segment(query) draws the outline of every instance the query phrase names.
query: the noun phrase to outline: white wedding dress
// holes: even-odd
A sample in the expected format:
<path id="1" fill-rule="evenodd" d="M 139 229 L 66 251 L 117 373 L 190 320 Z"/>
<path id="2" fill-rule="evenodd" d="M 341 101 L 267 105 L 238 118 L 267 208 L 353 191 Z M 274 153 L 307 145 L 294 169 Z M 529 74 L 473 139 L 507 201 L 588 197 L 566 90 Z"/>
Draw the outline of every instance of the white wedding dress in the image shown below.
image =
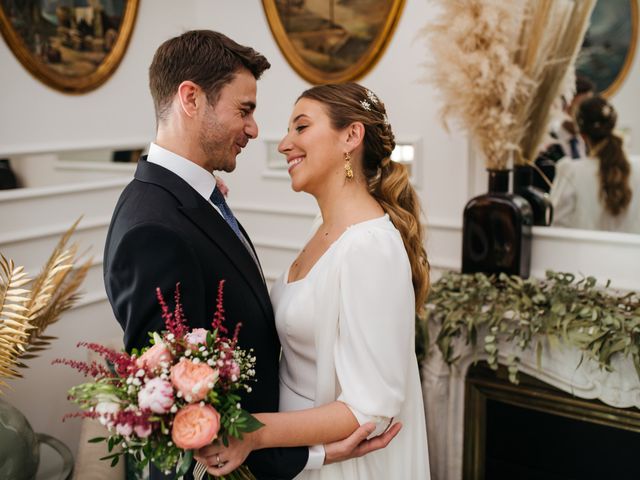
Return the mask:
<path id="1" fill-rule="evenodd" d="M 271 294 L 279 337 L 283 348 L 280 370 L 280 411 L 305 409 L 338 400 L 347 404 L 361 424 L 373 420 L 378 426 L 374 435 L 383 432 L 391 420 L 403 422 L 403 428 L 386 448 L 359 458 L 325 466 L 318 470 L 305 470 L 295 478 L 309 480 L 374 480 L 379 479 L 424 480 L 430 478 L 423 401 L 414 347 L 415 311 L 410 264 L 399 232 L 387 215 L 351 226 L 334 242 L 303 279 L 288 283 L 288 270 L 274 285 Z"/>

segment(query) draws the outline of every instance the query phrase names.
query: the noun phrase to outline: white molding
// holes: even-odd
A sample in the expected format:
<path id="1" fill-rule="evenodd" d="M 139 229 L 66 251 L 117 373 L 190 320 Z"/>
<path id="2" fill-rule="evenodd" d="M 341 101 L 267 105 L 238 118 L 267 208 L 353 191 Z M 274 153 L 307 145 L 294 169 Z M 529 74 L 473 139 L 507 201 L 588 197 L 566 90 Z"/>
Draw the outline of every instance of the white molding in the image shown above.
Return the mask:
<path id="1" fill-rule="evenodd" d="M 108 303 L 109 302 L 105 291 L 99 292 L 94 291 L 89 293 L 82 293 L 80 298 L 70 310 L 74 310 L 78 309 L 98 303 L 104 302 Z"/>
<path id="2" fill-rule="evenodd" d="M 53 165 L 56 170 L 69 171 L 109 172 L 118 173 L 127 172 L 134 173 L 137 167 L 137 163 L 110 162 L 76 161 L 74 160 L 56 160 Z"/>
<path id="3" fill-rule="evenodd" d="M 61 185 L 38 187 L 30 187 L 4 191 L 0 191 L 0 203 L 18 200 L 63 195 L 84 192 L 92 192 L 111 189 L 118 187 L 124 187 L 132 180 L 129 178 L 118 178 L 105 180 L 86 182 L 80 182 Z"/>
<path id="4" fill-rule="evenodd" d="M 298 242 L 285 241 L 275 240 L 258 237 L 252 240 L 253 244 L 256 248 L 264 248 L 280 250 L 295 251 L 299 251 L 305 246 Z"/>
<path id="5" fill-rule="evenodd" d="M 253 213 L 275 215 L 292 216 L 308 218 L 312 219 L 316 217 L 317 212 L 305 209 L 280 206 L 264 206 L 266 205 L 250 202 L 236 202 L 230 201 L 229 204 L 234 211 L 239 211 Z"/>
<path id="6" fill-rule="evenodd" d="M 427 217 L 426 228 L 427 232 L 434 230 L 441 230 L 458 232 L 462 232 L 462 222 L 458 220 L 447 219 L 443 218 L 431 218 Z"/>
<path id="7" fill-rule="evenodd" d="M 64 223 L 37 227 L 30 229 L 23 229 L 3 234 L 0 234 L 0 245 L 3 245 L 29 241 L 48 237 L 59 236 L 66 232 L 70 227 L 70 223 Z M 88 219 L 82 219 L 76 228 L 76 232 L 81 232 L 101 228 L 107 228 L 111 220 L 111 216 L 104 216 Z"/>
<path id="8" fill-rule="evenodd" d="M 555 227 L 533 227 L 532 231 L 534 238 L 560 240 L 576 240 L 582 243 L 589 244 L 604 244 L 608 246 L 615 245 L 623 245 L 640 246 L 640 235 L 636 234 L 614 232 L 595 230 L 586 230 Z"/>
<path id="9" fill-rule="evenodd" d="M 118 138 L 113 140 L 93 139 L 72 142 L 66 141 L 45 143 L 40 145 L 29 144 L 0 145 L 0 156 L 4 157 L 9 156 L 35 154 L 50 153 L 60 151 L 69 151 L 103 149 L 113 149 L 121 150 L 145 147 L 149 145 L 151 137 L 145 136 L 143 137 Z"/>
<path id="10" fill-rule="evenodd" d="M 266 179 L 287 180 L 287 182 L 291 178 L 287 170 L 278 170 L 274 169 L 270 170 L 268 168 L 262 171 L 261 176 Z"/>

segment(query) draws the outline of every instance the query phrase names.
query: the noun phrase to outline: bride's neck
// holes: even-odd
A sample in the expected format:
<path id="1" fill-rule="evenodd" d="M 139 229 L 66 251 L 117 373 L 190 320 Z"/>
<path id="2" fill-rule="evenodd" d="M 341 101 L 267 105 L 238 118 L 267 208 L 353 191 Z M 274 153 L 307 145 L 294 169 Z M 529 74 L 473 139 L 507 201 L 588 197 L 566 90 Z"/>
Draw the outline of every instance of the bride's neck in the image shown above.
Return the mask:
<path id="1" fill-rule="evenodd" d="M 381 215 L 383 213 L 381 208 L 368 191 L 363 179 L 355 180 L 348 180 L 345 184 L 331 188 L 327 188 L 315 195 L 315 197 L 320 209 L 324 224 L 339 227 L 346 227 L 362 220 L 363 217 L 368 218 L 378 213 Z"/>

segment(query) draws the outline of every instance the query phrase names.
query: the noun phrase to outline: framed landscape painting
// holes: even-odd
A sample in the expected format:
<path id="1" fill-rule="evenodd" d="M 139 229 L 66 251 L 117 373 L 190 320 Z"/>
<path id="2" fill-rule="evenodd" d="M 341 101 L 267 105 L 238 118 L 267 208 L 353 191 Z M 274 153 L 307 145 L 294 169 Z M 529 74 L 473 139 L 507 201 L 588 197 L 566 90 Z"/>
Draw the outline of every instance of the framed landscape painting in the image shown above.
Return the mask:
<path id="1" fill-rule="evenodd" d="M 263 0 L 263 7 L 272 32 L 279 47 L 289 63 L 298 74 L 313 84 L 337 83 L 355 80 L 367 73 L 381 56 L 390 39 L 397 24 L 404 4 L 404 0 Z"/>
<path id="2" fill-rule="evenodd" d="M 83 93 L 94 89 L 103 84 L 116 69 L 125 53 L 134 25 L 138 7 L 138 0 L 0 0 L 0 31 L 11 50 L 25 68 L 39 80 L 53 88 L 66 93 Z"/>
<path id="3" fill-rule="evenodd" d="M 576 72 L 587 77 L 595 83 L 597 91 L 606 96 L 612 95 L 622 84 L 632 64 L 638 41 L 638 0 L 598 0 L 591 17 L 591 21 L 584 40 L 583 45 L 576 61 Z"/>

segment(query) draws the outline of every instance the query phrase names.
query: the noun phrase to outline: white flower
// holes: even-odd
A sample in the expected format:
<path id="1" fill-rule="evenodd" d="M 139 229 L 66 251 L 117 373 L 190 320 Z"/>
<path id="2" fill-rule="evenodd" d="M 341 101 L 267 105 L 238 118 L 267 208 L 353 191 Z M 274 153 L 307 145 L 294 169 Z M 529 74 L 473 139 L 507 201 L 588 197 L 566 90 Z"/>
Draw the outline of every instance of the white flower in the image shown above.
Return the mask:
<path id="1" fill-rule="evenodd" d="M 375 104 L 379 103 L 378 102 L 378 99 L 376 95 L 371 91 L 367 89 L 366 92 L 368 98 Z"/>
<path id="2" fill-rule="evenodd" d="M 95 411 L 98 415 L 98 419 L 101 424 L 106 427 L 111 428 L 114 424 L 113 420 L 113 416 L 120 411 L 120 406 L 118 403 L 109 401 L 99 402 L 95 407 Z"/>
<path id="3" fill-rule="evenodd" d="M 369 111 L 371 110 L 371 106 L 370 103 L 366 100 L 361 100 L 360 103 L 363 109 L 367 111 Z"/>
<path id="4" fill-rule="evenodd" d="M 160 378 L 154 378 L 147 383 L 140 391 L 138 394 L 138 398 L 139 406 L 143 409 L 147 408 L 156 413 L 162 414 L 168 412 L 174 404 L 173 397 L 173 389 L 171 383 Z"/>

